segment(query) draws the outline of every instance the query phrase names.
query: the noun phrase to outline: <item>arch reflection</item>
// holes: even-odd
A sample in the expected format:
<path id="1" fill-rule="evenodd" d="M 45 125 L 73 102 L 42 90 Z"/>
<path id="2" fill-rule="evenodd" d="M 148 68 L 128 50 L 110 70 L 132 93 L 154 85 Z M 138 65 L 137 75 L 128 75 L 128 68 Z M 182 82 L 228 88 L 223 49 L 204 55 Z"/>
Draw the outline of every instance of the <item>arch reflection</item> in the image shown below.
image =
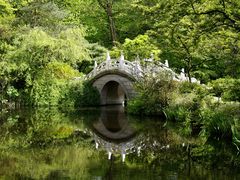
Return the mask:
<path id="1" fill-rule="evenodd" d="M 125 161 L 126 154 L 136 151 L 135 145 L 136 137 L 137 132 L 136 131 L 129 123 L 127 118 L 124 112 L 124 110 L 123 106 L 105 106 L 107 107 L 102 107 L 101 111 L 101 115 L 99 119 L 94 124 L 93 122 L 94 136 L 95 144 L 97 149 L 102 148 L 106 150 L 108 155 L 108 159 L 111 159 L 114 154 L 120 154 L 123 162 Z M 140 148 L 138 151 L 139 151 L 140 154 Z"/>

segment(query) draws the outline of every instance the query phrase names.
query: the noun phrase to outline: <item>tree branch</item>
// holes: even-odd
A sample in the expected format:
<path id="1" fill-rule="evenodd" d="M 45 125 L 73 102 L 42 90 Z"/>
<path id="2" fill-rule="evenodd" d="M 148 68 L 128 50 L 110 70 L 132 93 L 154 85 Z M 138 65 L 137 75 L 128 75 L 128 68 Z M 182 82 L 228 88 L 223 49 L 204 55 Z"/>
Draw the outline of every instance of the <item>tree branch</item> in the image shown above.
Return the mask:
<path id="1" fill-rule="evenodd" d="M 179 35 L 177 37 L 180 41 L 186 51 L 189 56 L 191 56 L 190 52 L 188 48 L 185 43 L 184 43 Z"/>
<path id="2" fill-rule="evenodd" d="M 194 13 L 197 14 L 197 12 L 196 11 L 193 3 L 192 0 L 189 1 L 190 3 Z"/>
<path id="3" fill-rule="evenodd" d="M 235 20 L 230 17 L 227 13 L 218 9 L 212 9 L 214 10 L 209 10 L 204 12 L 196 13 L 194 14 L 199 15 L 213 15 L 218 14 L 222 15 L 222 16 L 233 24 L 233 25 L 232 27 L 236 29 L 239 33 L 240 29 L 240 27 Z"/>

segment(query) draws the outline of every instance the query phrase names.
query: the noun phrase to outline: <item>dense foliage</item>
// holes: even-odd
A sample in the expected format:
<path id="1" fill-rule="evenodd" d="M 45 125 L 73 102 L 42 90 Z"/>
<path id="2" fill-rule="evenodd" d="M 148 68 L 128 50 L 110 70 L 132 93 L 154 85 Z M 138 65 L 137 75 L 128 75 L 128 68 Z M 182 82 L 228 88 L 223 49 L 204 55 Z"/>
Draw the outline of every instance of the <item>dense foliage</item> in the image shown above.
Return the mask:
<path id="1" fill-rule="evenodd" d="M 168 106 L 169 102 L 172 97 L 172 92 L 174 91 L 176 84 L 172 79 L 171 73 L 166 72 L 162 72 L 162 73 L 155 75 L 157 76 L 151 75 L 145 75 L 140 82 L 136 83 L 135 88 L 138 93 L 138 95 L 134 99 L 129 102 L 127 107 L 129 112 L 133 114 L 150 115 L 163 115 L 163 111 L 162 110 L 167 106 Z"/>
<path id="2" fill-rule="evenodd" d="M 177 71 L 184 67 L 188 77 L 195 76 L 204 83 L 221 78 L 228 76 L 229 81 L 233 86 L 225 92 L 223 98 L 227 100 L 234 100 L 238 92 L 237 86 L 240 75 L 240 60 L 239 15 L 240 3 L 236 0 L 214 0 L 210 1 L 202 0 L 193 0 L 189 1 L 179 0 L 155 0 L 150 2 L 145 0 L 119 0 L 115 1 L 91 0 L 87 1 L 81 0 L 33 0 L 29 1 L 25 0 L 12 1 L 8 0 L 0 0 L 0 70 L 1 104 L 8 102 L 36 105 L 57 104 L 55 100 L 50 98 L 46 92 L 53 92 L 54 87 L 61 86 L 63 79 L 79 76 L 78 72 L 87 73 L 93 64 L 93 60 L 102 61 L 106 46 L 111 50 L 113 56 L 118 56 L 122 50 L 125 54 L 126 58 L 133 61 L 137 56 L 142 60 L 151 56 L 157 61 L 169 60 L 169 64 Z M 56 78 L 50 65 L 69 67 L 68 70 Z M 227 88 L 214 85 L 214 89 L 218 88 L 220 93 Z M 45 102 L 37 104 L 39 97 L 45 97 Z M 49 82 L 45 82 L 47 77 L 41 74 L 48 74 Z M 215 84 L 222 80 L 217 80 Z M 72 75 L 71 71 L 76 73 Z"/>
<path id="3" fill-rule="evenodd" d="M 68 19 L 71 13 L 60 7 L 55 3 L 51 1 L 8 1 L 2 0 L 0 3 L 0 32 L 1 36 L 0 41 L 0 69 L 1 107 L 6 106 L 11 107 L 23 105 L 40 106 L 54 106 L 64 104 L 63 100 L 66 95 L 74 86 L 72 82 L 75 77 L 83 77 L 85 73 L 89 71 L 93 62 L 93 58 L 101 58 L 106 49 L 95 43 L 89 43 L 85 38 L 86 34 L 86 30 L 81 24 L 76 25 Z M 79 89 L 84 89 L 83 81 L 79 82 Z M 88 104 L 88 102 L 82 102 L 79 104 Z M 75 100 L 79 97 L 74 97 Z"/>
<path id="4" fill-rule="evenodd" d="M 189 79 L 193 76 L 208 86 L 185 83 L 179 84 L 171 80 L 167 74 L 157 76 L 147 75 L 135 85 L 139 95 L 129 103 L 129 111 L 136 114 L 155 115 L 165 115 L 168 120 L 184 122 L 184 134 L 199 134 L 211 137 L 218 137 L 230 139 L 239 147 L 239 122 L 240 78 L 240 1 L 236 0 L 167 0 L 107 0 L 20 0 L 16 1 L 8 0 L 0 0 L 0 107 L 13 107 L 25 105 L 32 106 L 65 106 L 77 107 L 87 105 L 98 105 L 100 100 L 98 92 L 83 80 L 85 74 L 91 70 L 95 59 L 99 63 L 104 60 L 104 54 L 107 47 L 111 52 L 112 56 L 118 57 L 122 51 L 128 60 L 133 61 L 140 57 L 140 62 L 144 64 L 144 59 L 151 57 L 154 61 L 169 61 L 170 67 L 177 72 L 183 67 Z"/>
<path id="5" fill-rule="evenodd" d="M 28 176 L 22 178 L 50 179 L 57 178 L 58 171 L 68 169 L 71 174 L 70 178 L 78 179 L 99 178 L 99 174 L 105 174 L 108 170 L 120 171 L 123 175 L 126 169 L 132 169 L 136 178 L 148 177 L 152 169 L 163 171 L 159 164 L 166 168 L 164 161 L 181 171 L 189 168 L 199 160 L 213 167 L 221 160 L 225 166 L 240 167 L 239 155 L 240 147 L 240 0 L 234 0 L 0 0 L 0 167 L 0 173 L 9 172 L 9 178 L 21 178 L 21 173 Z M 141 157 L 130 154 L 126 159 L 126 163 L 112 169 L 106 166 L 107 161 L 103 159 L 105 155 L 93 149 L 93 134 L 86 134 L 84 125 L 90 120 L 100 119 L 99 112 L 89 110 L 83 113 L 91 117 L 83 118 L 78 114 L 73 120 L 67 117 L 72 115 L 69 111 L 82 106 L 95 106 L 100 104 L 100 96 L 98 90 L 85 80 L 85 75 L 91 71 L 95 61 L 99 64 L 104 60 L 107 49 L 110 51 L 111 57 L 118 58 L 122 52 L 128 61 L 138 61 L 144 69 L 150 64 L 156 66 L 168 60 L 171 69 L 178 73 L 183 67 L 190 82 L 179 82 L 172 79 L 172 75 L 167 72 L 163 72 L 159 74 L 145 74 L 135 85 L 137 96 L 126 104 L 129 113 L 145 116 L 138 126 L 147 126 L 140 130 L 145 140 L 139 144 L 144 146 Z M 164 117 L 163 121 L 146 121 L 149 115 Z M 11 109 L 27 107 L 27 111 L 20 115 Z M 191 77 L 196 77 L 202 84 L 191 83 Z M 145 164 L 149 165 L 147 172 L 142 170 Z M 96 176 L 91 176 L 90 170 L 96 172 Z M 33 113 L 31 107 L 38 107 Z M 169 144 L 175 145 L 169 149 Z M 68 116 L 62 112 L 69 112 Z M 216 144 L 221 146 L 216 149 Z M 96 167 L 100 168 L 100 173 Z"/>
<path id="6" fill-rule="evenodd" d="M 137 97 L 130 101 L 128 105 L 128 112 L 134 114 L 157 115 L 161 115 L 168 121 L 182 123 L 181 132 L 183 136 L 199 136 L 204 138 L 207 140 L 213 140 L 211 139 L 220 140 L 228 143 L 231 142 L 239 151 L 240 143 L 240 128 L 239 124 L 240 120 L 240 102 L 238 101 L 239 97 L 239 88 L 234 87 L 233 83 L 238 83 L 238 80 L 228 79 L 224 80 L 220 79 L 212 82 L 209 86 L 186 82 L 174 82 L 173 80 L 169 80 L 162 75 L 159 75 L 157 79 L 151 78 L 150 79 L 144 78 L 145 82 L 138 82 L 136 86 L 137 91 L 139 92 Z M 227 81 L 231 81 L 231 83 L 226 83 Z M 162 77 L 164 80 L 159 81 Z"/>

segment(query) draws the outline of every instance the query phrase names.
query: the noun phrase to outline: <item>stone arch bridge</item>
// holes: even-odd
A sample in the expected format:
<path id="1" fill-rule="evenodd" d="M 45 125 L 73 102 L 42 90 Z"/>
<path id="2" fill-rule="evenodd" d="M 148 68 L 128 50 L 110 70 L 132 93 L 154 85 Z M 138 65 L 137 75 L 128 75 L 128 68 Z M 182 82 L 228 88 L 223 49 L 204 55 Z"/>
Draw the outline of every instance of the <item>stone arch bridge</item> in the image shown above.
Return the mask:
<path id="1" fill-rule="evenodd" d="M 93 86 L 97 88 L 100 94 L 101 98 L 101 105 L 107 105 L 122 104 L 128 100 L 134 97 L 136 94 L 133 87 L 133 82 L 137 81 L 143 77 L 144 73 L 157 73 L 161 71 L 168 71 L 172 73 L 172 77 L 177 80 L 187 80 L 187 79 L 183 71 L 179 76 L 171 70 L 168 65 L 168 61 L 166 59 L 165 64 L 160 63 L 156 66 L 151 66 L 150 63 L 154 58 L 146 59 L 145 60 L 149 66 L 142 66 L 139 60 L 132 62 L 125 60 L 123 54 L 121 55 L 119 59 L 111 59 L 109 53 L 107 53 L 107 57 L 105 61 L 98 65 L 95 60 L 94 69 L 84 78 L 91 81 Z"/>

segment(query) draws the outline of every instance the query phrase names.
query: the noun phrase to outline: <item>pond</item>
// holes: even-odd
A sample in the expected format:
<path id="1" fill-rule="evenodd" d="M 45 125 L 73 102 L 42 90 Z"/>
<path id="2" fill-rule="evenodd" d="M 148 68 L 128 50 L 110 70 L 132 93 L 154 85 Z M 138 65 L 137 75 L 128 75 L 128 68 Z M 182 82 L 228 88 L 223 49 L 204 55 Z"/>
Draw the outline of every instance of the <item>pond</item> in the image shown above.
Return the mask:
<path id="1" fill-rule="evenodd" d="M 122 106 L 108 106 L 99 108 L 89 108 L 73 111 L 69 111 L 65 109 L 24 109 L 7 112 L 2 111 L 0 118 L 0 179 L 94 179 L 98 180 L 103 179 L 192 179 L 240 179 L 240 174 L 239 167 L 240 161 L 237 153 L 231 145 L 217 141 L 208 141 L 206 137 L 196 136 L 186 136 L 184 127 L 179 124 L 167 122 L 159 118 L 136 117 L 127 115 Z"/>

